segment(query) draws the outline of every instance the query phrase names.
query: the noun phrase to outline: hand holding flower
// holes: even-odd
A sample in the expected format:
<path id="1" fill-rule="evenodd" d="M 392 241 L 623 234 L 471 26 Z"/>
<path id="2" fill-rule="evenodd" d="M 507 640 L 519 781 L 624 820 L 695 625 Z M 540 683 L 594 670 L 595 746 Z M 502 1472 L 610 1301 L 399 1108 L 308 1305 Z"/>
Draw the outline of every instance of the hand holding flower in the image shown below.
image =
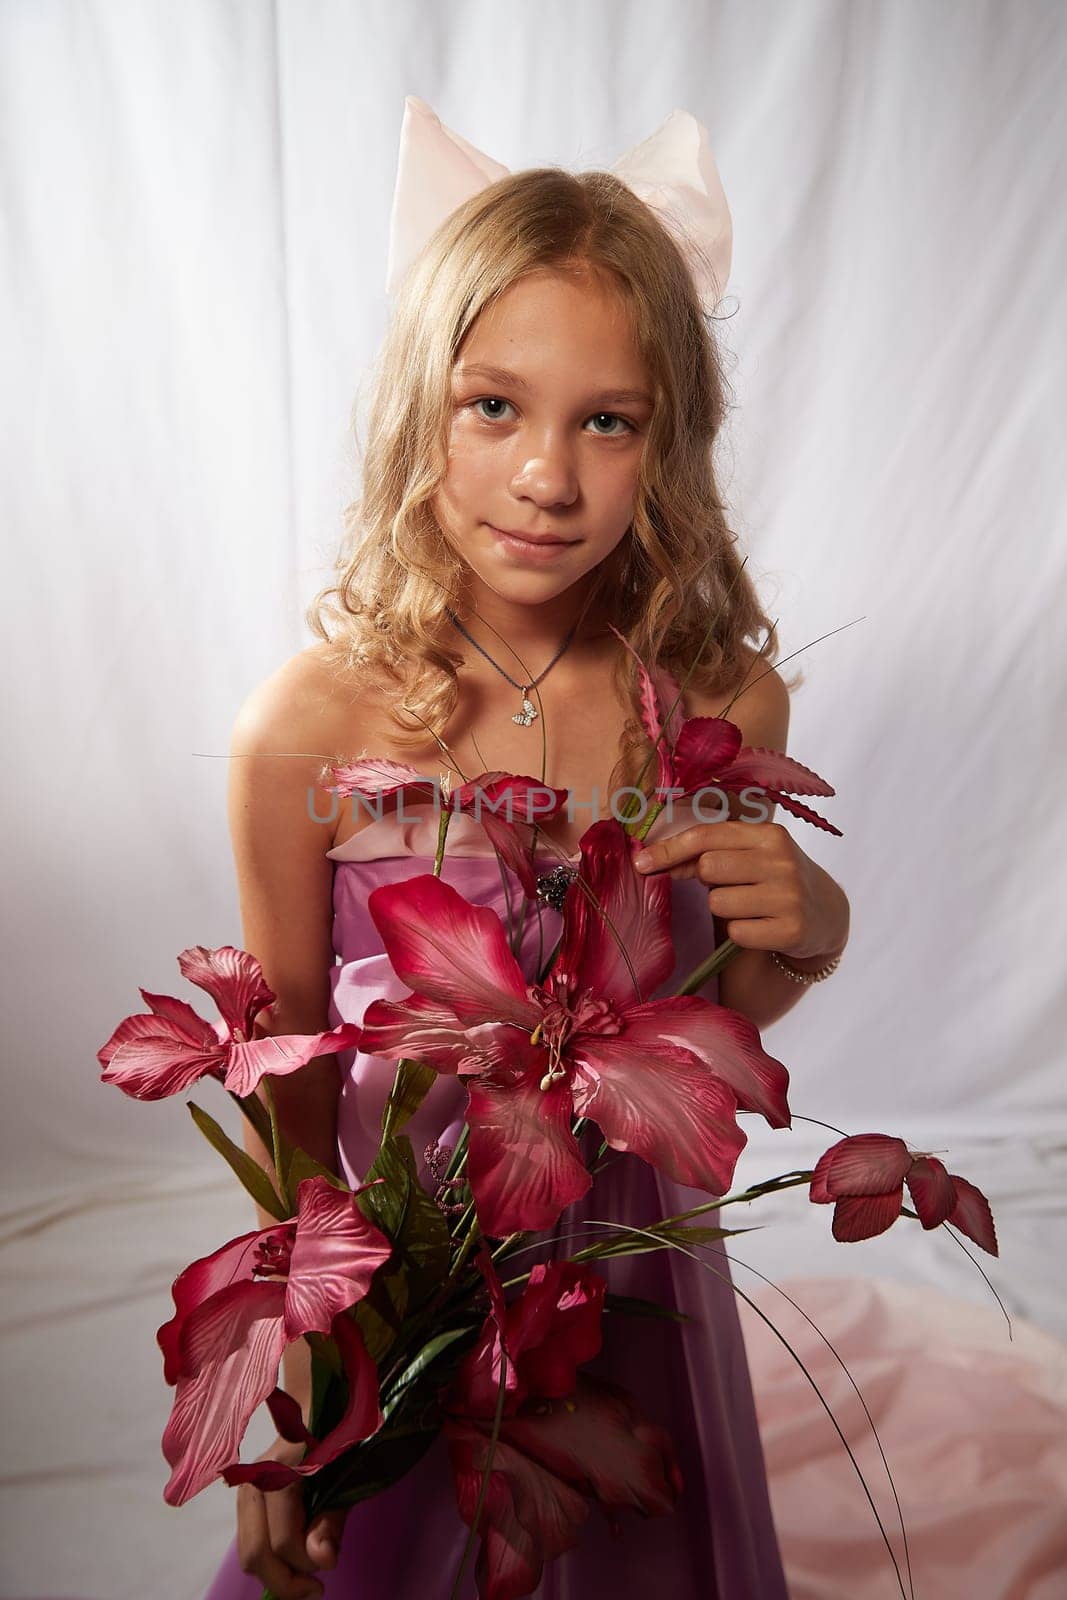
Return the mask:
<path id="1" fill-rule="evenodd" d="M 712 823 L 698 823 L 648 845 L 634 859 L 634 867 L 644 875 L 666 871 L 673 878 L 696 878 L 709 886 L 708 909 L 725 924 L 726 936 L 741 948 L 776 951 L 796 961 L 838 955 L 846 946 L 849 930 L 849 899 L 833 878 L 804 852 L 786 828 L 779 823 L 728 820 Z"/>

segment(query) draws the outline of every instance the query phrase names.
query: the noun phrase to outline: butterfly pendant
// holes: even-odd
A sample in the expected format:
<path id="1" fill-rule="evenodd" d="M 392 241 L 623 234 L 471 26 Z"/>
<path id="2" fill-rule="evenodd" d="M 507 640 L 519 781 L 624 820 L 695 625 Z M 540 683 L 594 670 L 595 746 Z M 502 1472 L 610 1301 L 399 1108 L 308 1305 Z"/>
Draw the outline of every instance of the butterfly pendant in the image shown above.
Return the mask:
<path id="1" fill-rule="evenodd" d="M 529 727 L 533 721 L 539 714 L 534 704 L 523 694 L 522 711 L 513 715 L 512 721 L 525 727 Z"/>

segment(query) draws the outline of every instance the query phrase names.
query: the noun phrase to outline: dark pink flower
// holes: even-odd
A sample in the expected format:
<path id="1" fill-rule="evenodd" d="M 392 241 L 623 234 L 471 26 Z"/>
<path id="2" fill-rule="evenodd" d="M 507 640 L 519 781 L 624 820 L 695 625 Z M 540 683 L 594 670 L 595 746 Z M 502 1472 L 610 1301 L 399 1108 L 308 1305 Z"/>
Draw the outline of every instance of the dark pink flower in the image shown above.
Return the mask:
<path id="1" fill-rule="evenodd" d="M 665 1515 L 674 1509 L 683 1481 L 667 1431 L 642 1419 L 627 1394 L 615 1385 L 579 1374 L 577 1368 L 599 1352 L 605 1281 L 589 1268 L 566 1261 L 535 1266 L 523 1294 L 508 1307 L 487 1251 L 478 1261 L 490 1287 L 491 1313 L 444 1402 L 446 1435 L 461 1517 L 472 1526 L 487 1465 L 502 1364 L 507 1355 L 503 1422 L 493 1451 L 486 1496 L 478 1526 L 482 1539 L 476 1574 L 481 1600 L 517 1600 L 536 1589 L 545 1563 L 574 1545 L 594 1503 L 609 1511 L 628 1507 L 645 1515 Z"/>
<path id="2" fill-rule="evenodd" d="M 663 666 L 648 670 L 621 634 L 617 634 L 637 662 L 643 727 L 656 748 L 658 763 L 658 786 L 665 791 L 673 789 L 676 796 L 693 794 L 702 789 L 715 787 L 736 793 L 747 787 L 757 787 L 785 810 L 823 830 L 842 837 L 841 831 L 815 811 L 790 797 L 795 794 L 833 796 L 836 790 L 810 769 L 783 753 L 760 747 L 743 747 L 741 730 L 725 718 L 696 717 L 683 720 L 678 707 L 678 684 Z"/>
<path id="3" fill-rule="evenodd" d="M 954 1226 L 991 1254 L 999 1254 L 994 1224 L 987 1198 L 969 1182 L 949 1172 L 935 1156 L 910 1151 L 902 1139 L 879 1134 L 844 1137 L 821 1156 L 812 1174 L 808 1198 L 815 1203 L 835 1203 L 832 1233 L 841 1242 L 857 1241 L 886 1231 L 901 1213 L 905 1182 L 923 1227 L 930 1230 L 946 1222 Z"/>
<path id="4" fill-rule="evenodd" d="M 229 1484 L 252 1480 L 265 1489 L 281 1487 L 319 1469 L 381 1425 L 376 1367 L 348 1310 L 366 1295 L 375 1272 L 391 1255 L 390 1241 L 364 1217 L 355 1192 L 342 1191 L 320 1176 L 300 1182 L 296 1219 L 241 1236 L 184 1270 L 172 1286 L 176 1315 L 157 1332 L 167 1382 L 177 1387 L 172 1412 L 162 1439 L 163 1451 L 173 1470 L 163 1494 L 169 1504 L 181 1505 L 221 1475 Z M 296 1404 L 276 1385 L 284 1347 L 312 1331 L 331 1336 L 341 1352 L 349 1390 L 345 1413 L 331 1433 L 316 1442 L 303 1428 Z M 272 1461 L 241 1465 L 237 1454 L 251 1416 L 265 1399 L 284 1438 L 301 1437 L 313 1447 L 294 1468 Z"/>
<path id="5" fill-rule="evenodd" d="M 383 758 L 370 758 L 330 768 L 334 783 L 326 787 L 344 798 L 356 794 L 369 802 L 377 796 L 394 808 L 404 799 L 414 802 L 434 802 L 474 817 L 507 865 L 516 873 L 528 897 L 536 896 L 536 878 L 532 863 L 534 823 L 550 820 L 566 805 L 567 791 L 550 788 L 532 777 L 487 771 L 469 782 L 458 785 L 443 800 L 439 787 L 412 767 Z"/>
<path id="6" fill-rule="evenodd" d="M 471 903 L 443 881 L 427 874 L 372 891 L 367 904 L 397 975 L 415 992 L 403 1001 L 372 1001 L 363 1019 L 361 1049 L 388 1058 L 408 1057 L 468 1079 L 468 1173 L 482 1229 L 493 1236 L 550 1227 L 592 1182 L 571 1129 L 574 1113 L 597 1122 L 610 1146 L 635 1153 L 681 1183 L 719 1194 L 728 1189 L 745 1137 L 736 1124 L 737 1107 L 761 1112 L 773 1126 L 789 1126 L 786 1068 L 762 1049 L 757 1029 L 739 1013 L 696 996 L 646 999 L 673 970 L 669 878 L 640 876 L 631 865 L 637 845 L 615 820 L 595 823 L 581 839 L 581 873 L 566 894 L 559 957 L 543 984 L 527 984 L 495 911 Z"/>
<path id="7" fill-rule="evenodd" d="M 359 1030 L 351 1023 L 321 1034 L 253 1038 L 254 1019 L 277 998 L 264 981 L 260 964 L 250 953 L 228 946 L 211 949 L 199 946 L 186 949 L 177 957 L 181 973 L 212 996 L 222 1016 L 214 1026 L 199 1016 L 186 1001 L 139 990 L 151 1014 L 135 1014 L 124 1019 L 97 1053 L 103 1082 L 115 1084 L 130 1096 L 144 1100 L 154 1100 L 180 1093 L 206 1074 L 221 1079 L 227 1089 L 242 1097 L 251 1094 L 264 1074 L 286 1075 L 317 1056 L 331 1054 L 358 1045 Z"/>

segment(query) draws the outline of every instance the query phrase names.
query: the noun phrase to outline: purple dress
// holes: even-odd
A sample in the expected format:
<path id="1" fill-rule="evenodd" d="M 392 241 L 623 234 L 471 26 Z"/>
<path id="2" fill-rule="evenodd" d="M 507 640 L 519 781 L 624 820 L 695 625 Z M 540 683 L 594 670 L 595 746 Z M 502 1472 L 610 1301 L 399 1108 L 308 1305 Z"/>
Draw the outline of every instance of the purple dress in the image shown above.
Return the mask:
<path id="1" fill-rule="evenodd" d="M 605 1315 L 603 1351 L 584 1369 L 628 1388 L 647 1418 L 668 1428 L 676 1449 L 685 1486 L 673 1514 L 657 1518 L 620 1513 L 621 1534 L 614 1536 L 600 1508 L 593 1507 L 577 1546 L 546 1565 L 537 1600 L 593 1600 L 596 1595 L 635 1596 L 659 1593 L 676 1600 L 788 1600 L 771 1510 L 747 1362 L 727 1261 L 717 1250 L 702 1252 L 720 1277 L 675 1250 L 667 1250 L 595 1263 L 611 1291 L 656 1300 L 690 1315 L 686 1324 L 622 1315 Z M 437 1600 L 449 1595 L 468 1532 L 457 1511 L 445 1441 L 440 1436 L 408 1475 L 383 1494 L 350 1510 L 336 1569 L 318 1573 L 328 1600 Z M 333 850 L 334 947 L 340 961 L 333 970 L 330 1025 L 360 1020 L 372 999 L 400 997 L 409 991 L 394 975 L 365 904 L 377 886 L 431 871 L 438 823 L 427 807 L 408 806 L 405 819 L 382 817 Z M 574 1232 L 585 1217 L 646 1225 L 704 1202 L 706 1193 L 676 1184 L 631 1154 L 616 1154 L 584 1198 L 564 1212 L 557 1232 Z M 361 1181 L 377 1150 L 383 1104 L 394 1079 L 395 1063 L 349 1051 L 338 1058 L 344 1073 L 337 1130 L 341 1169 L 350 1183 Z M 505 882 L 517 915 L 524 900 L 516 878 L 494 856 L 481 826 L 462 814 L 451 819 L 442 876 L 474 903 L 491 905 L 507 923 Z M 713 927 L 704 885 L 694 878 L 671 884 L 676 971 L 656 994 L 667 994 L 712 948 Z M 424 1182 L 433 1189 L 422 1155 L 432 1139 L 453 1145 L 461 1129 L 467 1093 L 458 1078 L 440 1076 L 407 1128 Z M 549 907 L 526 914 L 518 960 L 530 979 L 556 942 L 562 919 Z M 239 1569 L 234 1542 L 204 1600 L 258 1600 L 263 1586 Z M 660 814 L 649 837 L 675 832 L 692 818 Z M 476 1596 L 472 1557 L 463 1588 L 463 1600 Z M 545 854 L 537 871 L 550 871 L 560 857 Z M 717 985 L 713 978 L 701 993 L 714 999 Z"/>

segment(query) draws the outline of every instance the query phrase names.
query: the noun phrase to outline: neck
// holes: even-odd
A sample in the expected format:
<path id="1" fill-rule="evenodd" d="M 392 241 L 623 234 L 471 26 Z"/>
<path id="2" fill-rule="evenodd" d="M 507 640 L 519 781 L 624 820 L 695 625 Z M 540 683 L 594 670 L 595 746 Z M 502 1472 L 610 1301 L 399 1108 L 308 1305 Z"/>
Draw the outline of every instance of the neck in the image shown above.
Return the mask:
<path id="1" fill-rule="evenodd" d="M 541 605 L 515 605 L 489 590 L 469 595 L 452 608 L 469 635 L 513 678 L 529 682 L 545 668 L 573 627 L 575 631 L 566 652 L 571 657 L 584 645 L 610 636 L 603 607 L 588 604 L 589 589 L 579 585 Z"/>

